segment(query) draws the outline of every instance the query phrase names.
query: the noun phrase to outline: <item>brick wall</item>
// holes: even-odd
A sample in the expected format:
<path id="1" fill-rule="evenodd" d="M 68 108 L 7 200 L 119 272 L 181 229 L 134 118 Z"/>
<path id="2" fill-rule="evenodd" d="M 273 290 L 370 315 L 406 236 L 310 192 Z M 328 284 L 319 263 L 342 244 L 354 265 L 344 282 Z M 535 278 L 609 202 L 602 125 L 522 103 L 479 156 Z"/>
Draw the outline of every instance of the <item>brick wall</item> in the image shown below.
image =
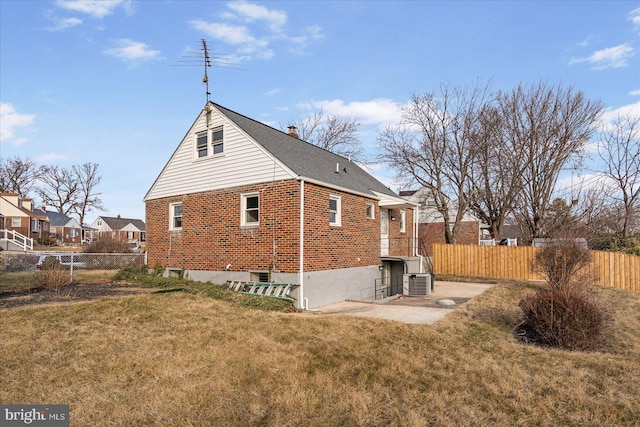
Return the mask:
<path id="1" fill-rule="evenodd" d="M 413 221 L 413 210 L 409 208 L 404 208 L 402 209 L 389 209 L 389 256 L 413 256 L 413 232 L 414 228 Z M 401 215 L 401 211 L 405 211 L 405 232 L 401 232 L 401 223 L 400 219 Z"/>
<path id="2" fill-rule="evenodd" d="M 427 251 L 427 256 L 433 256 L 433 243 L 445 243 L 444 230 L 444 222 L 437 222 L 435 223 L 423 223 L 419 224 L 419 236 L 423 243 Z M 456 239 L 456 244 L 478 245 L 479 235 L 479 226 L 477 222 L 467 221 L 469 222 L 462 222 L 459 227 Z"/>
<path id="3" fill-rule="evenodd" d="M 146 216 L 148 263 L 152 268 L 158 263 L 164 267 L 220 271 L 231 263 L 230 271 L 267 271 L 274 261 L 275 270 L 286 273 L 296 273 L 299 268 L 299 227 L 300 181 L 288 180 L 258 185 L 234 188 L 146 201 Z M 334 190 L 305 182 L 305 271 L 320 271 L 330 269 L 359 267 L 378 264 L 380 252 L 380 228 L 379 215 L 374 219 L 366 219 L 366 206 L 374 200 Z M 241 194 L 260 190 L 260 225 L 256 227 L 240 227 L 241 202 Z M 341 196 L 342 226 L 329 226 L 329 198 L 331 194 Z M 169 231 L 169 203 L 183 202 L 182 231 Z M 407 233 L 411 231 L 412 218 L 408 209 L 407 214 Z M 276 252 L 274 259 L 274 241 Z"/>

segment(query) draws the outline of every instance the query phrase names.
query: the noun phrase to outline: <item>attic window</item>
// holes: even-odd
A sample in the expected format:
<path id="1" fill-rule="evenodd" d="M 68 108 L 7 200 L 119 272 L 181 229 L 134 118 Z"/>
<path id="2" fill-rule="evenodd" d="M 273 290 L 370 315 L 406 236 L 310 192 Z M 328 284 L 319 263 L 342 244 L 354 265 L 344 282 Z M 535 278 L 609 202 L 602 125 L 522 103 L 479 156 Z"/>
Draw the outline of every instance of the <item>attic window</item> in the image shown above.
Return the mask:
<path id="1" fill-rule="evenodd" d="M 207 136 L 208 132 L 197 133 L 197 148 L 198 158 L 200 158 L 207 157 L 208 153 L 208 145 Z"/>
<path id="2" fill-rule="evenodd" d="M 202 159 L 214 156 L 222 155 L 224 150 L 223 139 L 223 127 L 219 127 L 214 129 L 196 133 L 196 140 L 195 153 L 194 155 L 196 159 Z"/>

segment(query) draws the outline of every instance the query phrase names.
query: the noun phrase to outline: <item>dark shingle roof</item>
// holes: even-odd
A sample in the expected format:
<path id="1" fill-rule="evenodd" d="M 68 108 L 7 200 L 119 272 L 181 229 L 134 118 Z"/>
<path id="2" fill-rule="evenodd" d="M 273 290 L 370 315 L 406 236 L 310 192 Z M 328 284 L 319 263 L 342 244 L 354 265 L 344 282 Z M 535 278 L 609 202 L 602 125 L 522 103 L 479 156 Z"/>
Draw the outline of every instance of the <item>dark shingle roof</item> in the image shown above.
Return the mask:
<path id="1" fill-rule="evenodd" d="M 285 133 L 242 115 L 217 104 L 212 103 L 218 110 L 243 130 L 275 157 L 300 177 L 316 180 L 335 186 L 360 193 L 373 195 L 372 191 L 393 196 L 398 196 L 394 192 L 350 160 Z M 339 172 L 336 172 L 337 164 Z"/>
<path id="2" fill-rule="evenodd" d="M 43 211 L 40 209 L 34 209 L 34 213 L 48 217 L 50 222 L 50 225 L 56 227 L 61 227 L 66 225 L 72 219 L 65 214 L 59 212 L 51 211 Z"/>
<path id="3" fill-rule="evenodd" d="M 129 224 L 131 224 L 140 230 L 145 232 L 146 228 L 145 224 L 142 220 L 117 217 L 113 217 L 99 216 L 112 230 L 120 230 L 124 228 Z"/>

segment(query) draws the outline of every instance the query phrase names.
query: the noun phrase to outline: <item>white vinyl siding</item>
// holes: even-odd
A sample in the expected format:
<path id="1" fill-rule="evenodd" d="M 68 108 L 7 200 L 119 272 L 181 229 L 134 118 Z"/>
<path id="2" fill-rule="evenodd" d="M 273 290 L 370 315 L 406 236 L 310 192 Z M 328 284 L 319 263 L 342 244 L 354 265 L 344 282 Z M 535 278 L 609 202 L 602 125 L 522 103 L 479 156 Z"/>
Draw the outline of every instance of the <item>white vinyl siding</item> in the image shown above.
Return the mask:
<path id="1" fill-rule="evenodd" d="M 210 156 L 210 159 L 194 162 L 194 143 L 196 134 L 207 129 L 203 113 L 194 124 L 170 159 L 145 198 L 147 200 L 208 191 L 225 188 L 296 178 L 297 176 L 277 162 L 263 149 L 249 138 L 232 123 L 228 121 L 214 110 L 211 115 L 210 128 L 215 130 L 224 126 L 223 145 L 224 156 Z"/>

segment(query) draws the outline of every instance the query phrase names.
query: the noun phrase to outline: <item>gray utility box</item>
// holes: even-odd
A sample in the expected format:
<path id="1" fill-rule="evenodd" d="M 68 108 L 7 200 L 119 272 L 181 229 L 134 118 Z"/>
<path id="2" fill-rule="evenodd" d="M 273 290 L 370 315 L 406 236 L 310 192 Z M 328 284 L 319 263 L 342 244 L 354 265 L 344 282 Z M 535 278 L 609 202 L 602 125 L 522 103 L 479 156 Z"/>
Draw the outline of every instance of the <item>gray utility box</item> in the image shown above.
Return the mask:
<path id="1" fill-rule="evenodd" d="M 408 296 L 429 296 L 433 287 L 433 275 L 429 273 L 416 273 L 412 274 L 403 274 L 403 295 Z"/>

